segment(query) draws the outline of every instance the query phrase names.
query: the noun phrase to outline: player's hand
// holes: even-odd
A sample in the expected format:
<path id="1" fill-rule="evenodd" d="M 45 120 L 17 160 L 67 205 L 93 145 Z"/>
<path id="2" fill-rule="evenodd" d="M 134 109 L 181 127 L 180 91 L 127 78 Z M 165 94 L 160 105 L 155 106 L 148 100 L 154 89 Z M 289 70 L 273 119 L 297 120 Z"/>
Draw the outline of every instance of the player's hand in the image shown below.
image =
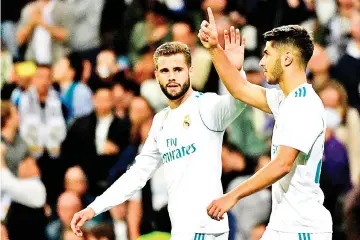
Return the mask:
<path id="1" fill-rule="evenodd" d="M 207 10 L 209 19 L 209 23 L 205 20 L 201 23 L 201 27 L 199 31 L 198 36 L 200 40 L 204 47 L 208 49 L 215 48 L 218 46 L 218 34 L 216 26 L 214 17 L 212 11 L 210 7 L 207 8 Z"/>
<path id="2" fill-rule="evenodd" d="M 208 214 L 211 218 L 219 221 L 223 219 L 223 217 L 224 213 L 228 212 L 236 203 L 237 202 L 236 198 L 232 195 L 228 193 L 229 194 L 226 194 L 220 198 L 213 201 L 212 202 L 207 208 L 207 212 Z"/>
<path id="3" fill-rule="evenodd" d="M 95 211 L 90 208 L 86 208 L 79 212 L 75 213 L 71 222 L 71 228 L 75 235 L 79 237 L 84 235 L 82 231 L 81 228 L 85 223 L 85 222 L 91 220 L 95 215 Z"/>
<path id="4" fill-rule="evenodd" d="M 245 46 L 245 41 L 246 41 L 244 37 L 241 38 L 240 32 L 239 29 L 235 29 L 232 25 L 230 28 L 230 34 L 228 30 L 224 30 L 225 49 L 225 53 L 228 58 L 234 67 L 235 66 L 239 71 L 242 67 L 244 62 Z"/>

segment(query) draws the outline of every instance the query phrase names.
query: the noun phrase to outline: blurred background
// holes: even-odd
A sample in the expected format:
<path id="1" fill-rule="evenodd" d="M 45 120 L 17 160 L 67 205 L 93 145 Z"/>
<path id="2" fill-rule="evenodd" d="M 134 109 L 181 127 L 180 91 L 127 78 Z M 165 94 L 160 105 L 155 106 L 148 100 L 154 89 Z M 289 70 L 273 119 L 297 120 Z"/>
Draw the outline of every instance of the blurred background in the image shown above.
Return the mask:
<path id="1" fill-rule="evenodd" d="M 266 85 L 259 63 L 264 45 L 262 37 L 264 32 L 280 25 L 299 24 L 305 27 L 312 33 L 315 43 L 315 50 L 307 69 L 308 80 L 318 93 L 326 108 L 327 128 L 322 172 L 320 184 L 325 194 L 325 206 L 331 212 L 334 223 L 333 239 L 360 239 L 360 15 L 360 0 L 122 0 L 4 0 L 1 9 L 1 204 L 1 239 L 22 240 L 102 240 L 169 239 L 171 226 L 167 210 L 167 194 L 161 167 L 143 189 L 126 202 L 96 217 L 85 225 L 86 235 L 82 238 L 76 237 L 69 228 L 72 215 L 90 203 L 130 167 L 147 136 L 154 114 L 168 105 L 154 77 L 154 65 L 152 56 L 156 47 L 167 41 L 181 41 L 191 47 L 194 71 L 192 85 L 197 91 L 228 94 L 218 77 L 208 52 L 199 43 L 197 34 L 201 21 L 206 18 L 206 8 L 211 6 L 216 20 L 221 44 L 225 43 L 221 34 L 232 25 L 236 26 L 247 39 L 244 68 L 249 82 L 267 87 L 279 87 Z M 269 162 L 273 120 L 272 116 L 248 106 L 226 131 L 222 153 L 223 171 L 222 180 L 224 192 L 228 192 Z M 260 238 L 268 222 L 271 209 L 271 187 L 241 200 L 229 214 L 231 240 L 255 240 Z"/>

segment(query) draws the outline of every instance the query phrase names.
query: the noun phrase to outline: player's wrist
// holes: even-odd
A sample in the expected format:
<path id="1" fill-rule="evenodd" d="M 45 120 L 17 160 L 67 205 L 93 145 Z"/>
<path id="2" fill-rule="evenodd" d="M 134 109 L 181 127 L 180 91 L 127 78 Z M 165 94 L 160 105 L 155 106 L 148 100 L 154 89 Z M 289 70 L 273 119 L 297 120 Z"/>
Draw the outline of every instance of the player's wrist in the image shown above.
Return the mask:
<path id="1" fill-rule="evenodd" d="M 231 198 L 233 198 L 236 202 L 241 200 L 244 196 L 242 194 L 242 188 L 238 187 L 229 193 Z"/>
<path id="2" fill-rule="evenodd" d="M 223 50 L 220 44 L 218 42 L 218 44 L 214 46 L 209 48 L 209 50 L 211 54 L 215 54 L 222 50 Z"/>
<path id="3" fill-rule="evenodd" d="M 94 209 L 90 207 L 87 207 L 87 211 L 90 213 L 91 217 L 91 218 L 95 217 L 96 213 Z"/>

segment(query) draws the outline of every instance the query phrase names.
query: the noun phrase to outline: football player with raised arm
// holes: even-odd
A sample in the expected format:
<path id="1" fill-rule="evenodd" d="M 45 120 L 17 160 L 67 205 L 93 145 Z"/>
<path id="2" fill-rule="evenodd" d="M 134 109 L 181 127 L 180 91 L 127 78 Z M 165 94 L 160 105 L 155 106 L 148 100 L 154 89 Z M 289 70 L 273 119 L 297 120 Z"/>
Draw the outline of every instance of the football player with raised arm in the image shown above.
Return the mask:
<path id="1" fill-rule="evenodd" d="M 311 85 L 307 83 L 306 72 L 306 66 L 313 53 L 313 43 L 307 31 L 302 27 L 295 25 L 284 26 L 276 28 L 264 34 L 266 44 L 260 64 L 264 71 L 265 77 L 269 84 L 279 84 L 281 90 L 273 89 L 268 89 L 249 83 L 239 72 L 243 65 L 245 39 L 241 37 L 238 29 L 230 28 L 230 32 L 224 30 L 225 50 L 219 45 L 215 21 L 211 9 L 208 7 L 209 22 L 203 21 L 198 35 L 204 47 L 208 48 L 211 54 L 213 63 L 221 79 L 228 90 L 235 98 L 262 111 L 273 114 L 276 122 L 273 130 L 272 147 L 272 161 L 247 180 L 232 191 L 213 201 L 208 207 L 208 214 L 213 218 L 219 220 L 223 219 L 223 214 L 230 210 L 239 200 L 272 184 L 272 211 L 269 224 L 262 238 L 264 240 L 328 240 L 332 238 L 332 221 L 330 213 L 323 205 L 324 196 L 319 184 L 324 145 L 325 132 L 324 107 Z"/>

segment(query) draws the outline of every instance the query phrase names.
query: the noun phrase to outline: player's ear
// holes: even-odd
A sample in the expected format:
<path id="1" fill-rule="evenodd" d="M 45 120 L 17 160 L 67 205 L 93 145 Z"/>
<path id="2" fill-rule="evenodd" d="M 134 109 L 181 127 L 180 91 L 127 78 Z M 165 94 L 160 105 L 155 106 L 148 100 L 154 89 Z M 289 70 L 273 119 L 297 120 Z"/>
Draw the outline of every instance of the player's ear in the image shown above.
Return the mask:
<path id="1" fill-rule="evenodd" d="M 154 73 L 156 81 L 159 83 L 158 77 L 157 76 L 157 72 L 158 74 L 157 70 L 154 70 Z"/>
<path id="2" fill-rule="evenodd" d="M 289 51 L 287 51 L 284 56 L 284 65 L 287 67 L 291 65 L 294 59 L 294 58 L 293 54 Z"/>
<path id="3" fill-rule="evenodd" d="M 189 74 L 192 74 L 193 72 L 193 67 L 191 65 L 189 69 Z"/>

